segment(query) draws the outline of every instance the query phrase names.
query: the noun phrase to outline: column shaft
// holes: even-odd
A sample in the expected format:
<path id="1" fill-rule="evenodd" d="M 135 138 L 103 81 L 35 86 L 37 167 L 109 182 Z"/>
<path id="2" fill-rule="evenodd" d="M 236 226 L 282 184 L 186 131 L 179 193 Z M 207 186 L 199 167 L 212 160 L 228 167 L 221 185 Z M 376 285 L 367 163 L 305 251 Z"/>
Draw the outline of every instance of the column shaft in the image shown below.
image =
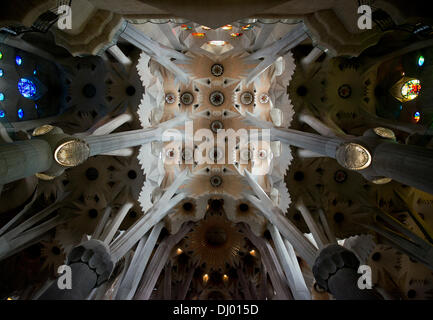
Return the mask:
<path id="1" fill-rule="evenodd" d="M 49 169 L 53 161 L 53 158 L 50 146 L 45 140 L 33 139 L 32 140 L 20 141 L 0 145 L 0 184 L 4 184 L 30 176 L 39 172 L 43 172 Z"/>
<path id="2" fill-rule="evenodd" d="M 89 144 L 90 150 L 90 156 L 106 153 L 121 149 L 138 146 L 144 144 L 160 139 L 160 130 L 156 129 L 141 129 L 132 131 L 116 133 L 112 134 L 97 136 L 89 136 L 82 138 Z"/>
<path id="3" fill-rule="evenodd" d="M 378 176 L 381 176 L 391 178 L 399 182 L 419 189 L 428 193 L 433 194 L 433 150 L 416 146 L 408 145 L 403 145 L 395 143 L 382 143 L 376 147 L 372 156 L 372 164 L 371 166 Z"/>
<path id="4" fill-rule="evenodd" d="M 284 143 L 301 148 L 314 152 L 314 153 L 333 158 L 335 159 L 336 151 L 339 146 L 344 140 L 337 138 L 330 138 L 321 136 L 316 134 L 310 133 L 289 129 L 283 129 L 271 128 L 271 136 L 280 140 Z"/>

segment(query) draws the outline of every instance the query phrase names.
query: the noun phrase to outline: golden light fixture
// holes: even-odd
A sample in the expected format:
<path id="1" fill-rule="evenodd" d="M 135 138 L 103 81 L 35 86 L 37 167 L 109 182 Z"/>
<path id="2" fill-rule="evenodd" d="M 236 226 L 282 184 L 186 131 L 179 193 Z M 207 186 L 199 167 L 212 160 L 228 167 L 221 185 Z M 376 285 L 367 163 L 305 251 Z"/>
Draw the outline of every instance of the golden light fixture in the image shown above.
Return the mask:
<path id="1" fill-rule="evenodd" d="M 254 257 L 256 256 L 256 252 L 254 249 L 250 251 L 249 254 Z"/>
<path id="2" fill-rule="evenodd" d="M 230 279 L 229 278 L 225 273 L 223 276 L 223 281 L 226 282 Z"/>
<path id="3" fill-rule="evenodd" d="M 386 184 L 391 182 L 393 180 L 390 178 L 385 177 L 383 178 L 378 178 L 371 181 L 371 182 L 375 184 L 380 185 Z"/>
<path id="4" fill-rule="evenodd" d="M 78 165 L 84 162 L 88 158 L 90 153 L 90 149 L 88 145 L 85 141 L 78 139 L 73 139 L 62 143 L 57 147 L 54 153 L 54 158 L 59 165 L 66 167 L 73 167 Z"/>
<path id="5" fill-rule="evenodd" d="M 206 284 L 207 283 L 209 279 L 209 275 L 208 274 L 204 274 L 203 277 L 203 284 Z"/>
<path id="6" fill-rule="evenodd" d="M 176 253 L 178 255 L 182 254 L 183 252 L 184 251 L 180 248 L 177 248 Z"/>
<path id="7" fill-rule="evenodd" d="M 396 137 L 393 131 L 387 128 L 379 127 L 377 127 L 372 130 L 377 134 L 375 135 L 377 135 L 383 138 L 387 139 L 396 140 Z"/>
<path id="8" fill-rule="evenodd" d="M 48 181 L 52 180 L 56 178 L 55 176 L 51 176 L 43 173 L 36 173 L 35 176 L 39 179 L 43 180 Z"/>
<path id="9" fill-rule="evenodd" d="M 339 164 L 346 168 L 350 170 L 359 171 L 367 168 L 371 165 L 372 157 L 369 151 L 363 146 L 357 143 L 345 143 L 337 150 L 336 157 Z"/>
<path id="10" fill-rule="evenodd" d="M 42 126 L 35 128 L 32 134 L 32 136 L 40 136 L 45 134 L 49 132 L 54 129 L 54 127 L 50 125 L 42 125 Z"/>

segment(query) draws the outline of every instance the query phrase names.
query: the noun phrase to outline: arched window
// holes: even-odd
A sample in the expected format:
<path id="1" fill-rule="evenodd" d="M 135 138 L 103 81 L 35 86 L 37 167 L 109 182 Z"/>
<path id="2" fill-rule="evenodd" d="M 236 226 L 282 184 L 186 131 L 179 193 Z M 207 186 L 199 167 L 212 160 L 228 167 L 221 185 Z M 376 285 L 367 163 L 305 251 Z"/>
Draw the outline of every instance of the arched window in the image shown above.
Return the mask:
<path id="1" fill-rule="evenodd" d="M 23 61 L 21 57 L 17 55 L 15 59 L 16 64 L 19 66 L 21 65 Z"/>
<path id="2" fill-rule="evenodd" d="M 18 112 L 18 116 L 21 120 L 24 116 L 24 112 L 22 108 L 19 108 Z"/>
<path id="3" fill-rule="evenodd" d="M 417 98 L 419 96 L 421 89 L 421 85 L 420 81 L 415 79 L 416 80 L 411 80 L 404 83 L 401 89 L 401 93 L 403 98 L 407 101 L 413 100 Z"/>
<path id="4" fill-rule="evenodd" d="M 420 67 L 424 65 L 425 60 L 424 56 L 420 56 L 418 59 L 418 66 Z"/>
<path id="5" fill-rule="evenodd" d="M 37 94 L 37 88 L 35 84 L 30 79 L 22 78 L 21 78 L 18 83 L 18 89 L 22 96 L 26 98 L 30 99 L 36 96 Z"/>

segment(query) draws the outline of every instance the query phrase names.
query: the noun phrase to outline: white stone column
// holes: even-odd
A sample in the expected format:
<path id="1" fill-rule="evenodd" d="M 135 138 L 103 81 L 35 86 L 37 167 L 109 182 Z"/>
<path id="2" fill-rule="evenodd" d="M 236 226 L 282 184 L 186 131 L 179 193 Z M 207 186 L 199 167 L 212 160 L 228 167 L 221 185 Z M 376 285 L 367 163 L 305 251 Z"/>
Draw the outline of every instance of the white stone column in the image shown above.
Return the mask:
<path id="1" fill-rule="evenodd" d="M 260 26 L 260 30 L 256 36 L 256 38 L 253 45 L 251 49 L 253 52 L 263 48 L 264 45 L 266 41 L 269 37 L 277 24 L 278 23 L 271 23 L 267 24 L 263 22 Z"/>
<path id="2" fill-rule="evenodd" d="M 150 257 L 156 244 L 157 240 L 165 223 L 161 222 L 154 227 L 152 229 L 149 236 L 144 236 L 138 244 L 136 249 L 131 263 L 126 273 L 124 278 L 121 283 L 115 300 L 131 300 L 136 292 L 141 278 L 148 263 Z"/>
<path id="3" fill-rule="evenodd" d="M 277 228 L 273 225 L 269 223 L 268 228 L 270 232 L 273 240 L 277 255 L 281 264 L 287 279 L 290 288 L 295 299 L 300 300 L 311 300 L 311 296 L 299 267 L 298 261 L 293 261 L 288 252 L 285 244 Z M 297 263 L 298 268 L 294 267 Z"/>
<path id="4" fill-rule="evenodd" d="M 173 49 L 163 46 L 150 38 L 131 24 L 127 22 L 124 29 L 124 31 L 119 35 L 124 39 L 143 51 L 175 75 L 182 82 L 186 84 L 190 83 L 190 77 L 188 73 L 173 62 L 180 63 L 190 63 L 191 58 Z"/>
<path id="5" fill-rule="evenodd" d="M 126 70 L 128 70 L 132 64 L 132 62 L 130 58 L 126 56 L 123 52 L 117 45 L 110 46 L 107 50 L 114 58 L 124 66 Z"/>
<path id="6" fill-rule="evenodd" d="M 141 300 L 148 300 L 150 297 L 157 281 L 163 268 L 167 262 L 171 254 L 173 247 L 182 240 L 192 227 L 193 223 L 190 222 L 183 224 L 178 233 L 169 236 L 163 241 L 160 244 L 155 252 L 153 257 L 150 263 L 143 276 L 143 278 L 135 296 L 134 299 Z"/>
<path id="7" fill-rule="evenodd" d="M 284 55 L 303 41 L 308 37 L 304 26 L 302 22 L 300 25 L 295 27 L 282 38 L 278 40 L 271 45 L 267 47 L 261 49 L 251 54 L 244 59 L 247 64 L 255 63 L 259 63 L 254 69 L 250 71 L 244 81 L 248 85 L 253 81 L 273 63 L 274 63 L 277 58 Z"/>
<path id="8" fill-rule="evenodd" d="M 314 47 L 310 52 L 308 55 L 301 59 L 301 64 L 305 71 L 308 71 L 311 67 L 311 66 L 324 52 L 324 51 L 317 47 Z"/>

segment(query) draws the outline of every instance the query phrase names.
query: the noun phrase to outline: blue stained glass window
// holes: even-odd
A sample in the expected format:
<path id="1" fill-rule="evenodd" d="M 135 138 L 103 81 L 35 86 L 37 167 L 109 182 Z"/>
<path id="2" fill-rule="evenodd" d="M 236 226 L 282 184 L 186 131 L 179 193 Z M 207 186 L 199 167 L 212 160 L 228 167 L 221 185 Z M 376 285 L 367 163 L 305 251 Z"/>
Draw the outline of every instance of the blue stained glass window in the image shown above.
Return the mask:
<path id="1" fill-rule="evenodd" d="M 0 101 L 4 101 L 4 99 L 5 97 L 3 93 L 0 93 Z"/>
<path id="2" fill-rule="evenodd" d="M 4 110 L 0 110 L 0 118 L 4 118 L 5 116 L 5 111 Z"/>
<path id="3" fill-rule="evenodd" d="M 418 64 L 420 67 L 423 66 L 423 65 L 425 61 L 425 60 L 424 56 L 420 56 L 418 60 Z"/>
<path id="4" fill-rule="evenodd" d="M 36 85 L 30 80 L 25 78 L 21 78 L 18 83 L 18 89 L 22 95 L 26 98 L 31 98 L 36 95 L 37 91 Z"/>
<path id="5" fill-rule="evenodd" d="M 34 76 L 35 75 L 37 74 L 37 70 L 35 69 L 33 72 Z"/>
<path id="6" fill-rule="evenodd" d="M 3 77 L 4 73 L 3 69 L 0 69 L 0 77 Z"/>
<path id="7" fill-rule="evenodd" d="M 36 103 L 35 105 L 35 109 L 38 109 L 38 105 Z"/>
<path id="8" fill-rule="evenodd" d="M 18 111 L 18 116 L 21 120 L 24 116 L 24 112 L 22 108 L 21 107 Z"/>
<path id="9" fill-rule="evenodd" d="M 21 57 L 20 56 L 16 56 L 15 60 L 16 64 L 20 66 L 22 63 L 23 62 Z"/>

